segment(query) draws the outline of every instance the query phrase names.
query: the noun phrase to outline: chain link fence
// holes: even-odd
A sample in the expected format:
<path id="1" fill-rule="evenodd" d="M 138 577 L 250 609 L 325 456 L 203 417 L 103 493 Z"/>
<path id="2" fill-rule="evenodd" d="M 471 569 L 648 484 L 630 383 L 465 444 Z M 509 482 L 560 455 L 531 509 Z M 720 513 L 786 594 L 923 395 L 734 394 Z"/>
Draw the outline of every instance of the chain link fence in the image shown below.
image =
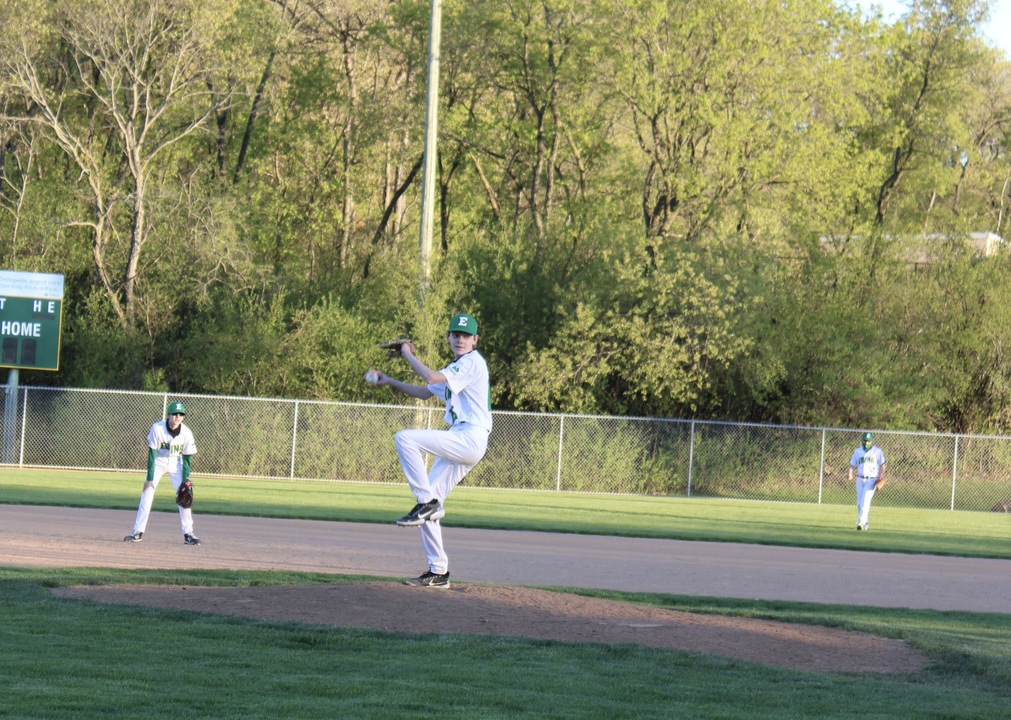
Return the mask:
<path id="1" fill-rule="evenodd" d="M 7 386 L 1 394 L 0 466 L 144 472 L 147 456 L 146 435 L 151 423 L 163 417 L 169 401 L 184 401 L 199 450 L 193 469 L 197 475 L 382 483 L 403 483 L 392 435 L 401 428 L 443 427 L 441 404 L 391 405 L 94 390 Z M 849 461 L 863 429 L 795 427 L 707 421 L 548 414 L 495 411 L 495 426 L 485 458 L 468 476 L 466 484 L 479 487 L 666 496 L 683 496 L 832 504 L 854 504 L 854 489 L 848 478 Z M 1010 437 L 873 431 L 887 458 L 887 491 L 875 497 L 875 504 L 899 507 L 1004 512 L 1011 510 L 1011 441 Z"/>

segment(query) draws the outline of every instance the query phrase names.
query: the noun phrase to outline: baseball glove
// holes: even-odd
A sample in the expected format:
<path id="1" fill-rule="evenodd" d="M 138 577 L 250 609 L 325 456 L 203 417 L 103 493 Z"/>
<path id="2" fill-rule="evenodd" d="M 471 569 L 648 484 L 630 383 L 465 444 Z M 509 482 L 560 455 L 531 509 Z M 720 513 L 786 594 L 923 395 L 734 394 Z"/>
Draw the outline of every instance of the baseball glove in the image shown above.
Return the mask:
<path id="1" fill-rule="evenodd" d="M 401 348 L 405 344 L 413 343 L 409 338 L 400 338 L 399 339 L 382 343 L 379 344 L 379 348 L 387 350 L 387 357 L 392 358 L 399 357 L 402 355 Z"/>
<path id="2" fill-rule="evenodd" d="M 189 480 L 185 480 L 179 487 L 176 494 L 176 504 L 183 508 L 190 508 L 193 503 L 193 483 Z"/>

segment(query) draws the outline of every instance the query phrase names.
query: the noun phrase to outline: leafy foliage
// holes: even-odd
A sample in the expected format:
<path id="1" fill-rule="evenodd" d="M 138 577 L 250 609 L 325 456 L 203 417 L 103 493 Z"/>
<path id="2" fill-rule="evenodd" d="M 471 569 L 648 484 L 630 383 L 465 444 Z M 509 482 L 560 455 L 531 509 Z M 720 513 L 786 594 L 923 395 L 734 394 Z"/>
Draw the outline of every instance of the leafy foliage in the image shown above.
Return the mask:
<path id="1" fill-rule="evenodd" d="M 745 353 L 750 343 L 735 334 L 734 317 L 748 302 L 736 296 L 732 277 L 707 278 L 696 267 L 696 258 L 683 253 L 656 261 L 656 267 L 647 267 L 643 256 L 628 255 L 598 297 L 577 306 L 543 351 L 530 346 L 525 363 L 518 372 L 518 399 L 537 409 L 558 409 L 570 412 L 592 412 L 599 408 L 608 412 L 642 414 L 647 409 L 671 416 L 695 412 L 710 402 L 711 368 L 729 365 Z"/>
<path id="2" fill-rule="evenodd" d="M 466 310 L 478 315 L 497 408 L 1004 432 L 1010 427 L 1004 257 L 970 252 L 969 232 L 1007 233 L 1011 194 L 1011 76 L 1008 59 L 986 47 L 977 29 L 986 9 L 981 0 L 919 0 L 894 24 L 821 0 L 790 3 L 711 0 L 673 4 L 656 0 L 485 0 L 443 3 L 435 251 L 429 278 L 418 268 L 417 251 L 429 6 L 420 0 L 385 5 L 365 2 L 280 3 L 251 0 L 0 0 L 0 263 L 10 269 L 62 273 L 67 277 L 66 336 L 59 374 L 24 373 L 27 382 L 355 400 L 372 398 L 359 381 L 380 338 L 409 331 L 438 365 L 446 314 Z"/>

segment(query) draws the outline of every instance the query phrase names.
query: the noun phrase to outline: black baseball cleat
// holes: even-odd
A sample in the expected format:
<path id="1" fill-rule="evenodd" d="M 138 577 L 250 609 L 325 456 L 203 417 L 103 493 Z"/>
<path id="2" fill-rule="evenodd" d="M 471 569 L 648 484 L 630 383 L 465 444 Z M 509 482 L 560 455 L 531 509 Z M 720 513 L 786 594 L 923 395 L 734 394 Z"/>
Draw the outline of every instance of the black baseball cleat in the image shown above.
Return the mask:
<path id="1" fill-rule="evenodd" d="M 191 534 L 184 534 L 184 543 L 188 545 L 199 545 L 202 543 L 198 538 Z"/>
<path id="2" fill-rule="evenodd" d="M 409 513 L 397 520 L 396 523 L 401 526 L 411 526 L 416 524 L 420 524 L 420 522 L 416 522 L 417 518 L 417 511 L 424 506 L 419 503 L 414 506 Z"/>
<path id="3" fill-rule="evenodd" d="M 141 542 L 143 534 L 142 532 L 133 532 L 133 533 L 123 538 L 125 542 Z"/>
<path id="4" fill-rule="evenodd" d="M 445 514 L 443 508 L 438 500 L 433 498 L 432 500 L 426 503 L 417 503 L 408 514 L 396 521 L 396 524 L 403 526 L 419 526 L 430 520 L 437 520 L 442 518 Z"/>
<path id="5" fill-rule="evenodd" d="M 408 579 L 403 581 L 405 585 L 417 587 L 450 588 L 449 576 L 449 572 L 442 574 L 435 573 L 429 570 L 417 578 Z"/>

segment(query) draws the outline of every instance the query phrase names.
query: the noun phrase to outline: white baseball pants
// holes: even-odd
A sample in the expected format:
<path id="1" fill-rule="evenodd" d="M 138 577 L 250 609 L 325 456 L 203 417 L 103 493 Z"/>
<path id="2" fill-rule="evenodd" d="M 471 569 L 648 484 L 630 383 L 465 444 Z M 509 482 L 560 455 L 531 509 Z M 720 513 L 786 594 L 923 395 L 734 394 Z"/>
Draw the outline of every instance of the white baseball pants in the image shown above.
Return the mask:
<path id="1" fill-rule="evenodd" d="M 459 423 L 446 430 L 403 430 L 396 433 L 395 444 L 405 476 L 413 494 L 419 503 L 426 503 L 435 498 L 442 504 L 450 492 L 482 458 L 486 451 L 489 432 L 483 428 L 469 423 Z M 422 545 L 431 571 L 440 575 L 448 571 L 448 558 L 445 552 L 440 521 L 431 520 L 419 526 Z M 431 469 L 427 470 L 425 454 L 436 456 Z"/>
<path id="2" fill-rule="evenodd" d="M 867 525 L 869 521 L 869 513 L 872 499 L 874 495 L 877 478 L 865 478 L 858 476 L 856 478 L 856 495 L 858 518 L 858 524 L 863 525 Z"/>
<path id="3" fill-rule="evenodd" d="M 177 491 L 182 482 L 182 470 L 181 465 L 177 472 L 171 473 L 156 463 L 152 483 L 149 487 L 146 483 L 141 495 L 136 518 L 133 528 L 133 532 L 145 532 L 157 487 L 163 474 L 168 476 L 173 486 L 173 494 Z M 193 534 L 193 521 L 191 508 L 185 508 L 179 507 L 180 520 L 183 534 Z"/>

